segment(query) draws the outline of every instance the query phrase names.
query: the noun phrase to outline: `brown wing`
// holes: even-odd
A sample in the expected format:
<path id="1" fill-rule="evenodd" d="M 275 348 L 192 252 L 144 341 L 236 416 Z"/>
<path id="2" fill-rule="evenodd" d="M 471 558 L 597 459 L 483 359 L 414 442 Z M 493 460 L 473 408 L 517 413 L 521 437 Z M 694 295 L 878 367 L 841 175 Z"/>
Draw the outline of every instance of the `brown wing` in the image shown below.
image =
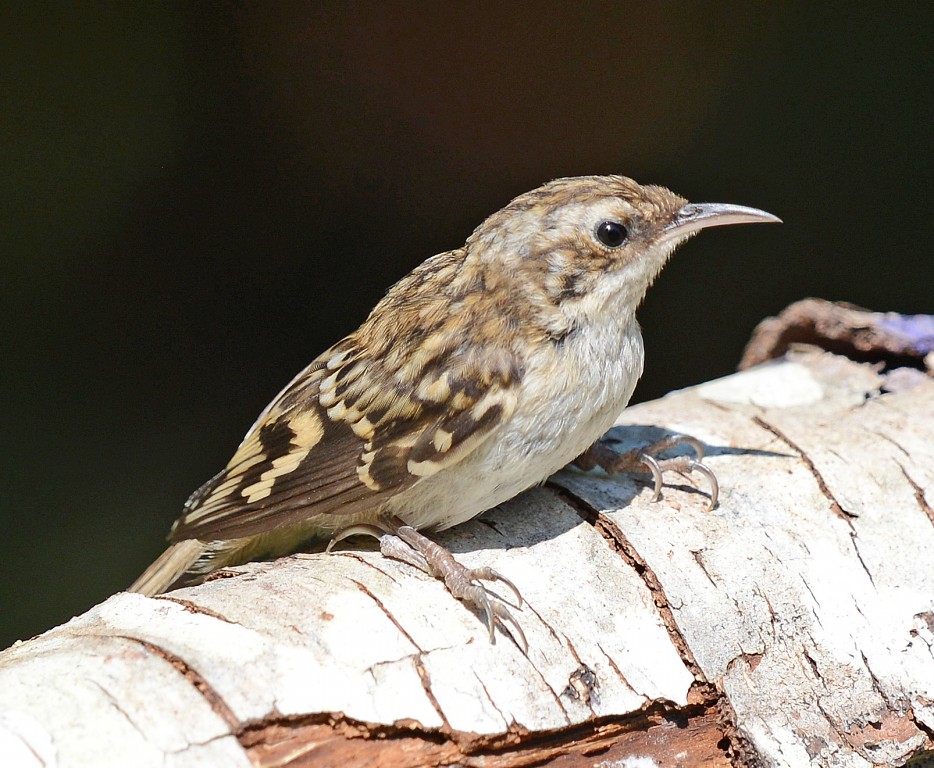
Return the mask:
<path id="1" fill-rule="evenodd" d="M 172 542 L 187 539 L 218 540 L 251 536 L 319 514 L 354 514 L 374 507 L 420 480 L 460 461 L 510 416 L 515 404 L 514 363 L 501 349 L 490 353 L 489 360 L 475 349 L 455 367 L 456 376 L 449 366 L 425 366 L 415 378 L 400 370 L 387 370 L 381 355 L 372 361 L 350 336 L 311 364 L 270 404 L 250 430 L 226 468 L 191 497 L 169 537 Z"/>

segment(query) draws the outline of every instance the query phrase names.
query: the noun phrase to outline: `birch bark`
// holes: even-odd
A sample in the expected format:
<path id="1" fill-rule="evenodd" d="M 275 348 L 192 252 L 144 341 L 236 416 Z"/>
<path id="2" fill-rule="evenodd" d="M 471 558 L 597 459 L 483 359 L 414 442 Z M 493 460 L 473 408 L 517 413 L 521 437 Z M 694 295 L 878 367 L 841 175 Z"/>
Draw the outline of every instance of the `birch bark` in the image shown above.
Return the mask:
<path id="1" fill-rule="evenodd" d="M 679 431 L 701 438 L 722 487 L 720 505 L 711 513 L 693 480 L 669 475 L 661 502 L 652 503 L 645 479 L 564 470 L 548 484 L 437 538 L 468 565 L 491 565 L 517 584 L 527 603 L 514 611 L 529 638 L 528 656 L 503 632 L 490 644 L 480 620 L 423 573 L 369 551 L 303 555 L 232 569 L 228 577 L 152 599 L 121 593 L 68 623 L 0 653 L 0 764 L 7 766 L 422 766 L 638 766 L 877 766 L 902 764 L 920 750 L 931 749 L 934 726 L 934 379 L 924 379 L 908 390 L 882 395 L 883 379 L 872 367 L 812 350 L 626 410 L 611 437 L 622 451 Z"/>

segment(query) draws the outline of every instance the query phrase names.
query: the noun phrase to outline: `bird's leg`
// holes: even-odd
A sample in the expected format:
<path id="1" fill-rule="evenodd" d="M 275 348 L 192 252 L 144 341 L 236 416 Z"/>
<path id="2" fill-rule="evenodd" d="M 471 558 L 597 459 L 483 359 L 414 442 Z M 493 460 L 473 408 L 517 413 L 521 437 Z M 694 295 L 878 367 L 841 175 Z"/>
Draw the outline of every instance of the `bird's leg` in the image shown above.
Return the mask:
<path id="1" fill-rule="evenodd" d="M 490 567 L 468 568 L 459 563 L 448 550 L 432 541 L 395 516 L 382 525 L 361 524 L 349 526 L 337 532 L 328 545 L 326 551 L 330 551 L 337 542 L 354 535 L 369 535 L 380 540 L 380 550 L 383 555 L 406 563 L 442 581 L 453 596 L 482 613 L 489 633 L 490 642 L 495 642 L 494 631 L 497 625 L 505 628 L 507 623 L 515 630 L 514 635 L 523 652 L 527 653 L 528 645 L 522 628 L 499 598 L 480 583 L 481 580 L 502 582 L 514 593 L 520 608 L 523 602 L 520 592 L 511 581 Z"/>
<path id="2" fill-rule="evenodd" d="M 648 470 L 653 475 L 654 483 L 653 501 L 660 499 L 663 482 L 662 476 L 665 471 L 674 471 L 682 474 L 697 472 L 703 475 L 710 485 L 710 499 L 707 508 L 709 512 L 717 506 L 719 494 L 719 484 L 713 471 L 703 463 L 704 453 L 703 445 L 697 439 L 685 435 L 675 434 L 658 441 L 644 448 L 633 450 L 623 454 L 618 454 L 599 440 L 573 462 L 579 468 L 586 470 L 599 466 L 611 474 Z M 678 445 L 687 445 L 694 450 L 696 457 L 680 456 L 664 459 L 655 458 L 658 454 Z"/>
<path id="3" fill-rule="evenodd" d="M 380 536 L 380 549 L 384 555 L 407 563 L 442 581 L 453 596 L 482 613 L 489 633 L 490 642 L 495 642 L 495 629 L 498 624 L 504 629 L 508 623 L 515 630 L 512 634 L 524 652 L 529 648 L 522 628 L 500 599 L 479 582 L 483 580 L 503 582 L 514 594 L 520 608 L 523 601 L 520 593 L 511 581 L 490 567 L 468 568 L 459 563 L 449 551 L 426 537 L 399 519 L 395 517 L 391 523 L 393 533 Z"/>

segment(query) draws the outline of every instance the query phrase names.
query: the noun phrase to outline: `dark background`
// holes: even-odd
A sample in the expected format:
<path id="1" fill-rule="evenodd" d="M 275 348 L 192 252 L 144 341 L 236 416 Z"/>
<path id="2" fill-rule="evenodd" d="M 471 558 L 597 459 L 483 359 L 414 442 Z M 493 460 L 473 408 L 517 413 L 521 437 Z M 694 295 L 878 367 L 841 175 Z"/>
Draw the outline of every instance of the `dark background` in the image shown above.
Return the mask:
<path id="1" fill-rule="evenodd" d="M 842 299 L 877 309 L 930 313 L 932 302 L 932 5 L 890 5 L 744 4 L 558 3 L 209 5 L 162 3 L 24 4 L 0 11 L 0 170 L 0 323 L 2 450 L 0 482 L 0 647 L 59 623 L 128 584 L 157 553 L 187 494 L 223 465 L 260 409 L 310 359 L 359 323 L 387 286 L 427 256 L 460 245 L 474 226 L 517 194 L 556 176 L 614 172 L 665 185 L 692 199 L 753 204 L 783 217 L 785 226 L 723 229 L 705 233 L 675 257 L 640 312 L 649 354 L 637 400 L 730 372 L 755 322 L 802 296 Z"/>

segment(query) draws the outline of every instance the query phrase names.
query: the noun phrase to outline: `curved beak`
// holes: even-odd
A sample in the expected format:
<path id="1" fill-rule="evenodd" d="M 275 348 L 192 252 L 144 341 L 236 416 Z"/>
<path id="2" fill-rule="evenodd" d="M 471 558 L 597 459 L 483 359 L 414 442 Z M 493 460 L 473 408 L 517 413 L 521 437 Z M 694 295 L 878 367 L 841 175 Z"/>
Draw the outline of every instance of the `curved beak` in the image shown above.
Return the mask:
<path id="1" fill-rule="evenodd" d="M 758 223 L 782 223 L 778 217 L 758 209 L 738 205 L 714 203 L 693 204 L 689 203 L 678 210 L 673 220 L 662 229 L 661 235 L 664 240 L 678 239 L 691 235 L 704 228 L 737 224 Z"/>

